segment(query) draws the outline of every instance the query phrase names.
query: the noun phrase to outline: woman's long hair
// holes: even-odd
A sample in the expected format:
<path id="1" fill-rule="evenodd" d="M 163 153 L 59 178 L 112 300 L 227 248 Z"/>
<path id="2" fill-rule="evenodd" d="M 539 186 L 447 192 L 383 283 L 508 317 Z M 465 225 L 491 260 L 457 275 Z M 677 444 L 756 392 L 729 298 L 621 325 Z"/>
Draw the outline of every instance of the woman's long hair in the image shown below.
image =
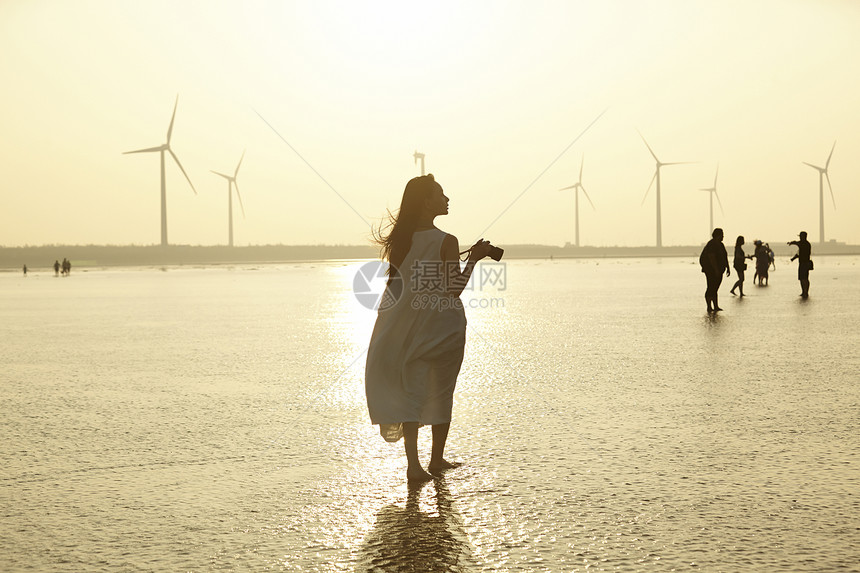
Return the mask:
<path id="1" fill-rule="evenodd" d="M 742 246 L 745 243 L 744 238 L 743 236 L 738 236 L 736 240 L 736 247 Z"/>
<path id="2" fill-rule="evenodd" d="M 433 174 L 416 177 L 408 182 L 403 193 L 400 207 L 396 214 L 388 210 L 386 222 L 382 222 L 378 228 L 372 228 L 373 240 L 380 247 L 382 259 L 389 262 L 388 274 L 391 278 L 404 260 L 411 247 L 413 235 L 426 200 L 436 186 Z"/>

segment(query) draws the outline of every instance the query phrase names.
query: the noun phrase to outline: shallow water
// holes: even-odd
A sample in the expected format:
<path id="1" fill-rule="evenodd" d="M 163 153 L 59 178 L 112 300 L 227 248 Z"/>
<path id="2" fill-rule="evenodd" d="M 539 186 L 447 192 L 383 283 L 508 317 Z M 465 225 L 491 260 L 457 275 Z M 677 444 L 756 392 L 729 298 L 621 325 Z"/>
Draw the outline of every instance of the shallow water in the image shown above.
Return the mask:
<path id="1" fill-rule="evenodd" d="M 748 284 L 742 301 L 721 288 L 723 313 L 709 318 L 702 297 L 705 281 L 693 259 L 512 261 L 506 267 L 506 289 L 488 284 L 470 294 L 466 356 L 458 384 L 448 453 L 466 464 L 420 489 L 407 489 L 401 444 L 386 444 L 369 423 L 363 398 L 363 365 L 374 314 L 355 302 L 350 289 L 358 263 L 312 263 L 281 266 L 95 270 L 57 279 L 49 274 L 0 274 L 0 326 L 3 366 L 0 376 L 0 571 L 296 570 L 309 571 L 545 571 L 624 570 L 795 571 L 856 570 L 860 559 L 860 393 L 858 389 L 860 326 L 860 258 L 816 256 L 810 300 L 800 300 L 795 268 L 780 260 L 767 288 Z M 422 455 L 429 456 L 429 429 L 421 432 Z"/>

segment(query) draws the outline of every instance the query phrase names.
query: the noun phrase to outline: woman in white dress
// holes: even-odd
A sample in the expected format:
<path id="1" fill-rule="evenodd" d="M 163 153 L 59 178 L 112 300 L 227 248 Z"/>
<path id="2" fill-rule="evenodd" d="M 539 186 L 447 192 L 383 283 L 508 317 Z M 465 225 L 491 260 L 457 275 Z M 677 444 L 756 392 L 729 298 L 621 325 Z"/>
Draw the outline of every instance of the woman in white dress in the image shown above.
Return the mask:
<path id="1" fill-rule="evenodd" d="M 476 262 L 489 254 L 490 242 L 480 240 L 471 248 L 465 267 L 461 269 L 457 238 L 436 228 L 434 218 L 448 213 L 448 199 L 432 174 L 411 179 L 406 186 L 398 213 L 391 216 L 387 229 L 378 231 L 375 237 L 389 266 L 387 284 L 369 346 L 366 367 L 366 395 L 372 424 L 379 424 L 381 434 L 387 441 L 396 442 L 403 436 L 408 465 L 407 480 L 426 481 L 442 471 L 460 465 L 444 460 L 444 450 L 450 425 L 454 389 L 462 361 L 465 342 L 466 319 L 460 296 L 470 277 Z M 428 474 L 420 464 L 417 449 L 418 428 L 423 425 L 431 425 L 433 442 Z"/>

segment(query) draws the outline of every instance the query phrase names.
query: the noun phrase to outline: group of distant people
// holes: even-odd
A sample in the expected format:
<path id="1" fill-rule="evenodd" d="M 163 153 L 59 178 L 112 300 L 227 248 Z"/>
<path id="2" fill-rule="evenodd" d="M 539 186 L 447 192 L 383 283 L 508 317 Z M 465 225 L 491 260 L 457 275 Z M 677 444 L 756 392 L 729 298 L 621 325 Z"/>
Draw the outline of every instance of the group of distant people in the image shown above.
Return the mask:
<path id="1" fill-rule="evenodd" d="M 68 259 L 64 258 L 61 264 L 57 259 L 53 265 L 53 268 L 55 272 L 55 276 L 69 276 L 71 269 L 71 263 Z M 29 270 L 27 265 L 25 263 L 23 266 L 23 274 L 25 278 L 28 274 Z"/>
<path id="2" fill-rule="evenodd" d="M 768 243 L 764 243 L 760 240 L 754 240 L 755 247 L 754 254 L 747 258 L 755 259 L 756 265 L 756 271 L 753 278 L 753 284 L 757 281 L 760 286 L 767 286 L 769 279 L 769 272 L 771 265 L 776 270 L 774 253 Z M 741 247 L 744 243 L 744 236 L 739 236 L 736 242 L 735 251 L 735 259 L 737 259 L 739 248 L 743 257 L 743 251 Z M 744 296 L 742 290 L 742 280 L 740 285 L 736 284 L 731 290 L 733 295 L 735 287 L 740 286 L 740 296 Z M 735 260 L 733 266 L 737 267 L 737 260 Z M 747 268 L 744 262 L 744 268 Z"/>
<path id="3" fill-rule="evenodd" d="M 71 263 L 64 257 L 62 264 L 56 259 L 53 267 L 55 272 L 55 276 L 59 276 L 61 274 L 64 276 L 69 276 L 71 269 Z"/>
<path id="4" fill-rule="evenodd" d="M 705 275 L 707 284 L 705 295 L 708 313 L 715 313 L 721 311 L 718 302 L 718 291 L 724 271 L 727 277 L 731 275 L 726 248 L 722 243 L 724 236 L 722 228 L 715 228 L 712 234 L 712 238 L 705 246 L 701 253 L 699 261 L 702 271 Z M 759 240 L 754 241 L 755 250 L 753 255 L 746 255 L 743 249 L 744 237 L 738 235 L 734 251 L 733 266 L 738 278 L 730 291 L 734 296 L 736 288 L 741 297 L 745 296 L 743 290 L 744 274 L 747 267 L 746 259 L 755 259 L 756 270 L 753 281 L 758 280 L 759 285 L 767 285 L 770 266 L 775 267 L 775 257 L 769 245 Z M 798 279 L 801 285 L 801 298 L 809 298 L 809 271 L 814 268 L 811 258 L 811 244 L 807 241 L 807 232 L 803 231 L 799 233 L 799 240 L 791 241 L 787 244 L 798 246 L 798 251 L 790 261 L 798 260 Z"/>
<path id="5" fill-rule="evenodd" d="M 53 268 L 55 272 L 55 276 L 68 276 L 71 271 L 71 262 L 66 258 L 64 258 L 62 264 L 56 259 L 53 265 Z M 23 266 L 23 275 L 26 277 L 29 271 L 28 267 L 25 263 Z"/>

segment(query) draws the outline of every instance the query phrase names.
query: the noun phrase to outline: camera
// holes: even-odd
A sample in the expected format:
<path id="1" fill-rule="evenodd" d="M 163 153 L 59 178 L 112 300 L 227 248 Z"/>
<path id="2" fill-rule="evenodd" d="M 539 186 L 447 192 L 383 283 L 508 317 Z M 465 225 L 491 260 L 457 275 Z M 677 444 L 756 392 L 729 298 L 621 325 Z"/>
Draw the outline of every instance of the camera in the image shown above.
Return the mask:
<path id="1" fill-rule="evenodd" d="M 489 244 L 489 251 L 488 256 L 497 262 L 500 261 L 504 253 L 503 249 Z"/>
<path id="2" fill-rule="evenodd" d="M 500 261 L 504 253 L 504 250 L 498 247 L 488 244 L 488 252 L 487 256 L 498 262 Z M 472 248 L 465 250 L 459 253 L 461 255 L 471 253 Z M 481 238 L 476 245 L 481 242 L 485 241 Z"/>

